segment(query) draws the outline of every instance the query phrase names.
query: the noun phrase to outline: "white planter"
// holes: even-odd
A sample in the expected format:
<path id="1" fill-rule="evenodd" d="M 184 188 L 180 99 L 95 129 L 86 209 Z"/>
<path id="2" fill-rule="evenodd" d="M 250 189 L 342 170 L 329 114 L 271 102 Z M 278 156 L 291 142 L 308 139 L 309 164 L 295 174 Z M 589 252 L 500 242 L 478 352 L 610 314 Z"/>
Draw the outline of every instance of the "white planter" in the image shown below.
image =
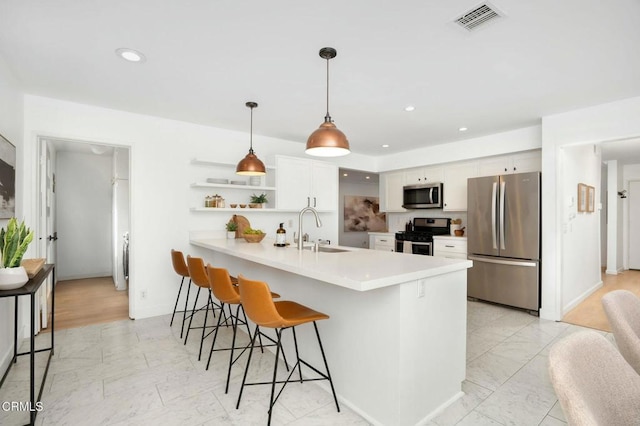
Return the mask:
<path id="1" fill-rule="evenodd" d="M 235 239 L 236 237 L 236 231 L 227 231 L 227 239 Z"/>
<path id="2" fill-rule="evenodd" d="M 0 290 L 7 290 L 16 289 L 21 287 L 29 280 L 28 276 L 24 267 L 20 266 L 21 267 L 7 268 L 0 268 Z"/>

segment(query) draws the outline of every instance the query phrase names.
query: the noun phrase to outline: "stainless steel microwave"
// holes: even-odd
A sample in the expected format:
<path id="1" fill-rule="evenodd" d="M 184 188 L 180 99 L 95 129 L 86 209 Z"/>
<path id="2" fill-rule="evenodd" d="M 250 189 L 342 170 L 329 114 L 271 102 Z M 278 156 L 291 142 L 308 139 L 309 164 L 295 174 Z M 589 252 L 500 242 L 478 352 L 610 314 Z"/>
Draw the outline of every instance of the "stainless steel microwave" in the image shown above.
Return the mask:
<path id="1" fill-rule="evenodd" d="M 443 183 L 439 182 L 431 182 L 433 183 L 428 183 L 413 185 L 408 185 L 403 187 L 403 207 L 407 209 L 417 209 L 438 208 L 442 208 Z"/>

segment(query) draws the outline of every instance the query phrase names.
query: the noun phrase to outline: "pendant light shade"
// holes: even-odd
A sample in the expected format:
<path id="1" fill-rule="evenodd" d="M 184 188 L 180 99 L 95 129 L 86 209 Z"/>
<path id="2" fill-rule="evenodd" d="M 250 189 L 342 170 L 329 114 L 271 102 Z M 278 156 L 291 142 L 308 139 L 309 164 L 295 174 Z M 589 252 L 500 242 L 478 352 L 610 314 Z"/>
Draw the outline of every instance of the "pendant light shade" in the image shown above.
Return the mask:
<path id="1" fill-rule="evenodd" d="M 252 126 L 253 108 L 257 108 L 258 104 L 254 102 L 247 102 L 245 105 L 251 109 L 251 119 L 250 142 L 250 147 L 249 152 L 238 164 L 236 168 L 236 174 L 240 175 L 253 176 L 265 175 L 266 173 L 265 165 L 255 154 L 252 147 Z"/>
<path id="2" fill-rule="evenodd" d="M 329 60 L 333 58 L 338 54 L 334 48 L 326 47 L 320 50 L 319 54 L 322 58 L 327 60 L 327 112 L 323 122 L 318 129 L 313 132 L 308 138 L 305 152 L 310 155 L 327 157 L 340 156 L 346 155 L 350 153 L 349 143 L 344 133 L 336 127 L 329 113 Z"/>

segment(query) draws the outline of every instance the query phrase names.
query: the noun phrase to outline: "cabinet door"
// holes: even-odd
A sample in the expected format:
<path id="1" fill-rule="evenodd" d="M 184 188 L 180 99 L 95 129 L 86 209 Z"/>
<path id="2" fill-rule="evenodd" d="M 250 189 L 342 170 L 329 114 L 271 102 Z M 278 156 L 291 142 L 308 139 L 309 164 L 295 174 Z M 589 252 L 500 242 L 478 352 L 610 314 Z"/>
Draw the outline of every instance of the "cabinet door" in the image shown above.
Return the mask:
<path id="1" fill-rule="evenodd" d="M 299 210 L 307 206 L 307 197 L 310 197 L 312 176 L 310 172 L 310 161 L 305 159 L 301 159 L 289 157 L 276 157 L 276 190 L 277 194 L 276 207 L 278 209 Z"/>
<path id="2" fill-rule="evenodd" d="M 423 183 L 425 182 L 425 178 L 423 168 L 417 169 L 412 169 L 404 171 L 404 181 L 406 185 L 413 185 Z"/>
<path id="3" fill-rule="evenodd" d="M 444 175 L 443 200 L 443 211 L 467 211 L 467 179 L 478 175 L 478 162 L 465 163 L 446 166 Z"/>
<path id="4" fill-rule="evenodd" d="M 519 173 L 534 172 L 541 171 L 541 154 L 540 150 L 535 152 L 532 152 L 514 155 L 512 161 L 513 159 L 512 173 Z"/>
<path id="5" fill-rule="evenodd" d="M 327 211 L 336 211 L 338 207 L 338 168 L 334 164 L 312 161 L 311 168 L 312 174 L 310 200 L 312 206 L 318 210 Z M 306 204 L 306 197 L 304 201 Z"/>
<path id="6" fill-rule="evenodd" d="M 396 172 L 392 173 L 386 173 L 382 175 L 380 190 L 381 194 L 381 210 L 387 212 L 402 212 L 406 211 L 402 206 L 403 198 L 404 172 Z"/>
<path id="7" fill-rule="evenodd" d="M 509 157 L 505 156 L 501 156 L 499 157 L 488 158 L 480 160 L 478 176 L 490 176 L 501 175 L 509 172 L 511 168 L 511 162 Z"/>
<path id="8" fill-rule="evenodd" d="M 443 167 L 424 167 L 417 169 L 412 169 L 405 171 L 405 184 L 407 185 L 427 183 L 434 182 L 441 182 L 443 179 Z"/>

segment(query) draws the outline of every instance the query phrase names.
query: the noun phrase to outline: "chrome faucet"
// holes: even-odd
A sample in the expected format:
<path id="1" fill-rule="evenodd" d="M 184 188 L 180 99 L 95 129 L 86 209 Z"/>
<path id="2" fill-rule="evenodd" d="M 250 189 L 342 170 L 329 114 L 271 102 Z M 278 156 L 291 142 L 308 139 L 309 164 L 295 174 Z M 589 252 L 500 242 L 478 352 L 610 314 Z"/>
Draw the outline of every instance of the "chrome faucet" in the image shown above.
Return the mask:
<path id="1" fill-rule="evenodd" d="M 307 206 L 300 211 L 299 216 L 299 222 L 297 236 L 297 244 L 298 250 L 303 250 L 303 236 L 302 225 L 303 217 L 304 213 L 308 211 L 312 212 L 315 217 L 317 227 L 321 227 L 322 224 L 317 212 L 313 207 Z"/>

